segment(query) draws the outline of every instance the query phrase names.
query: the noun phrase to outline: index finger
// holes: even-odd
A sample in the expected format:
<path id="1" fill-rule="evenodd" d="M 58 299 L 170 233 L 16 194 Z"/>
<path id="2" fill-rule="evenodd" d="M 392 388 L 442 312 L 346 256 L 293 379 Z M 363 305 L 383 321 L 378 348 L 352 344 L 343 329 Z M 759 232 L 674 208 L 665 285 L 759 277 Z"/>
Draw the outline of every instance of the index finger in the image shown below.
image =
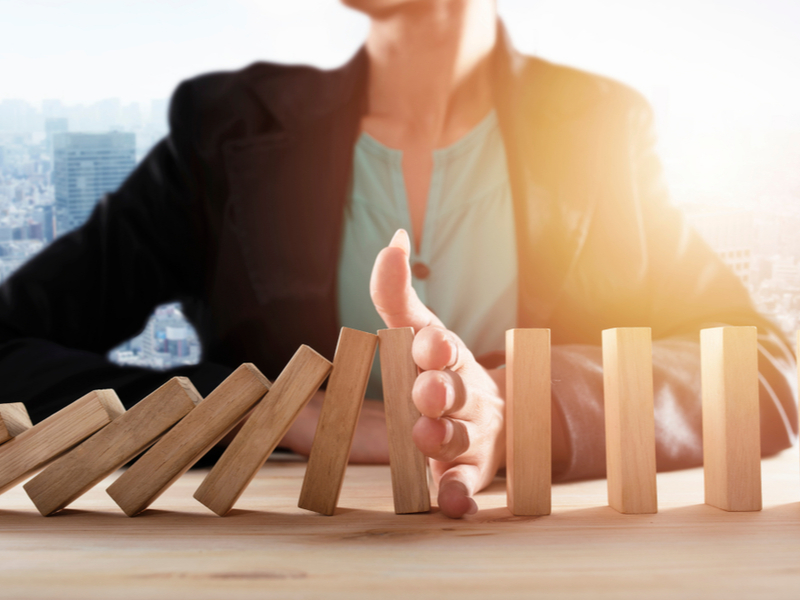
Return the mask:
<path id="1" fill-rule="evenodd" d="M 458 336 L 443 327 L 437 326 L 429 326 L 423 328 L 416 334 L 412 348 L 412 354 L 415 362 L 423 371 L 434 370 L 441 370 L 448 368 L 454 371 L 458 371 L 472 358 L 472 354 Z"/>

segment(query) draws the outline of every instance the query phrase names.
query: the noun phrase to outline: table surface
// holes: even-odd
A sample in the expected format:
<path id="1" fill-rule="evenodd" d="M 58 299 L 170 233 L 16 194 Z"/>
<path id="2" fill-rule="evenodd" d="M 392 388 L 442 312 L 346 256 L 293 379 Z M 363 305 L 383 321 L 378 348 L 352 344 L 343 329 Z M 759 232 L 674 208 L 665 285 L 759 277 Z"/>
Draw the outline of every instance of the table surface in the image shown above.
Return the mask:
<path id="1" fill-rule="evenodd" d="M 401 596 L 479 598 L 513 597 L 528 598 L 797 598 L 800 594 L 800 475 L 796 448 L 763 462 L 764 511 L 752 513 L 729 513 L 704 505 L 702 469 L 658 474 L 659 513 L 654 515 L 620 515 L 606 505 L 605 480 L 558 485 L 553 488 L 553 514 L 544 518 L 514 517 L 506 510 L 504 482 L 501 478 L 477 497 L 479 513 L 461 521 L 449 520 L 439 513 L 396 516 L 392 511 L 389 467 L 350 466 L 345 480 L 337 514 L 328 518 L 296 508 L 305 465 L 297 461 L 269 461 L 227 517 L 217 517 L 191 498 L 205 472 L 188 472 L 143 515 L 127 519 L 105 493 L 112 476 L 55 517 L 41 518 L 19 485 L 0 497 L 0 598 L 192 598 L 388 598 Z"/>

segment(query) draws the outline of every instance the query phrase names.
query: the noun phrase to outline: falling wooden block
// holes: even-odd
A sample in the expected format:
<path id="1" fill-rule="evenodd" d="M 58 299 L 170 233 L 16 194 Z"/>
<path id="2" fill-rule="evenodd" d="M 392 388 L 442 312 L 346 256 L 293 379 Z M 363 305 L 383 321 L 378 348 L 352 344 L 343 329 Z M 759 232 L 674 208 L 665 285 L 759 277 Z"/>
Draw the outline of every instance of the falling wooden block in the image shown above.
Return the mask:
<path id="1" fill-rule="evenodd" d="M 427 476 L 427 459 L 414 443 L 412 437 L 412 428 L 421 415 L 412 401 L 412 390 L 419 371 L 411 355 L 414 336 L 413 328 L 382 329 L 378 333 L 383 389 L 395 514 L 409 514 L 430 511 L 430 495 Z"/>
<path id="2" fill-rule="evenodd" d="M 247 413 L 269 390 L 271 384 L 254 365 L 247 363 L 239 367 L 168 432 L 108 488 L 107 492 L 128 516 L 133 516 L 144 510 L 243 419 Z"/>
<path id="3" fill-rule="evenodd" d="M 51 464 L 41 473 L 24 485 L 24 489 L 42 515 L 48 516 L 64 508 L 95 485 L 139 454 L 194 408 L 203 399 L 189 380 L 183 377 L 177 377 L 170 380 L 111 423 Z"/>
<path id="4" fill-rule="evenodd" d="M 303 345 L 298 350 L 274 383 L 268 395 L 253 412 L 194 494 L 196 499 L 220 516 L 227 514 L 263 465 L 303 408 L 308 402 L 330 372 L 332 364 L 308 346 Z"/>
<path id="5" fill-rule="evenodd" d="M 6 404 L 0 404 L 0 444 L 4 443 L 32 427 L 31 420 L 23 403 L 8 403 Z"/>
<path id="6" fill-rule="evenodd" d="M 298 504 L 302 508 L 327 515 L 333 515 L 337 504 L 358 420 L 361 410 L 378 340 L 376 335 L 347 328 L 342 328 L 337 346 L 332 369 L 306 470 Z"/>
<path id="7" fill-rule="evenodd" d="M 609 505 L 620 513 L 631 514 L 648 514 L 657 512 L 655 436 L 651 328 L 618 328 L 602 331 L 602 342 L 606 444 L 607 479 Z"/>
<path id="8" fill-rule="evenodd" d="M 113 390 L 97 390 L 87 394 L 49 417 L 0 446 L 0 493 L 4 492 L 49 463 L 124 413 L 125 409 Z"/>
<path id="9" fill-rule="evenodd" d="M 705 499 L 707 504 L 729 511 L 757 511 L 762 509 L 761 482 L 761 462 L 757 335 L 757 327 L 721 327 L 701 330 L 701 359 L 702 405 Z"/>
<path id="10" fill-rule="evenodd" d="M 506 479 L 508 508 L 514 515 L 523 516 L 549 515 L 551 511 L 551 390 L 550 329 L 513 329 L 506 332 L 506 434 L 507 454 Z"/>

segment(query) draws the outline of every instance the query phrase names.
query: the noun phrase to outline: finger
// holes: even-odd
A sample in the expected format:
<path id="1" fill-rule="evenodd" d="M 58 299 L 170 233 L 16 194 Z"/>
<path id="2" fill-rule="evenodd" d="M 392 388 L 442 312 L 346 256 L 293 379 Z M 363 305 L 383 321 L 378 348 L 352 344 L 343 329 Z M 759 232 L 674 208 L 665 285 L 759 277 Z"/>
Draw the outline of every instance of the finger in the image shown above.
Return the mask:
<path id="1" fill-rule="evenodd" d="M 445 471 L 439 482 L 438 504 L 442 512 L 447 516 L 453 518 L 458 518 L 476 513 L 478 509 L 477 505 L 472 497 L 478 489 L 481 477 L 480 470 L 476 465 L 468 464 L 459 464 Z"/>
<path id="2" fill-rule="evenodd" d="M 415 381 L 412 391 L 412 399 L 415 405 L 422 415 L 435 419 L 444 416 L 450 416 L 463 410 L 467 401 L 467 390 L 460 375 L 448 369 L 440 371 L 432 370 L 421 372 Z"/>
<path id="3" fill-rule="evenodd" d="M 401 229 L 395 235 L 389 245 L 380 252 L 374 264 L 370 282 L 370 294 L 376 309 L 387 327 L 413 327 L 416 332 L 429 325 L 443 326 L 441 322 L 421 301 L 411 284 L 411 272 L 409 264 L 410 244 L 407 232 Z"/>
<path id="4" fill-rule="evenodd" d="M 469 436 L 464 422 L 452 420 L 448 418 L 437 419 L 421 416 L 415 424 L 412 430 L 412 439 L 423 454 L 435 460 L 446 462 L 453 461 L 469 449 Z"/>
<path id="5" fill-rule="evenodd" d="M 473 355 L 457 335 L 441 326 L 431 325 L 420 330 L 415 337 L 412 349 L 412 353 L 415 363 L 423 370 L 441 370 L 447 367 L 456 372 L 470 362 L 474 361 Z"/>

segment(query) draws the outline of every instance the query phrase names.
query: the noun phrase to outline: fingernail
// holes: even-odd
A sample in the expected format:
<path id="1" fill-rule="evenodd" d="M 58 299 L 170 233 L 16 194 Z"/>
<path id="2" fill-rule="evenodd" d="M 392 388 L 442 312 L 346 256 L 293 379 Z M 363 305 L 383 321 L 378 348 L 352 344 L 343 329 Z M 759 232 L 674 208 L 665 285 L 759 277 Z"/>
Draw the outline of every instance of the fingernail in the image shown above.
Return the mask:
<path id="1" fill-rule="evenodd" d="M 447 409 L 453 405 L 454 401 L 455 391 L 449 378 L 443 375 L 442 377 L 442 381 L 444 385 L 445 394 L 444 405 L 441 412 L 439 416 L 441 416 Z"/>
<path id="2" fill-rule="evenodd" d="M 454 427 L 451 421 L 445 418 L 440 420 L 444 425 L 445 430 L 445 434 L 441 444 L 442 448 L 443 447 L 450 443 L 454 436 Z"/>
<path id="3" fill-rule="evenodd" d="M 404 251 L 406 255 L 410 255 L 410 240 L 407 232 L 403 229 L 399 229 L 394 235 L 390 243 L 390 247 L 396 247 L 400 248 Z"/>
<path id="4" fill-rule="evenodd" d="M 448 362 L 448 366 L 456 365 L 458 358 L 458 348 L 454 342 L 448 338 L 448 344 L 450 357 Z"/>
<path id="5" fill-rule="evenodd" d="M 468 515 L 472 515 L 477 513 L 478 512 L 478 508 L 477 504 L 474 500 L 473 498 L 468 498 L 470 505 L 470 507 L 465 514 Z"/>

